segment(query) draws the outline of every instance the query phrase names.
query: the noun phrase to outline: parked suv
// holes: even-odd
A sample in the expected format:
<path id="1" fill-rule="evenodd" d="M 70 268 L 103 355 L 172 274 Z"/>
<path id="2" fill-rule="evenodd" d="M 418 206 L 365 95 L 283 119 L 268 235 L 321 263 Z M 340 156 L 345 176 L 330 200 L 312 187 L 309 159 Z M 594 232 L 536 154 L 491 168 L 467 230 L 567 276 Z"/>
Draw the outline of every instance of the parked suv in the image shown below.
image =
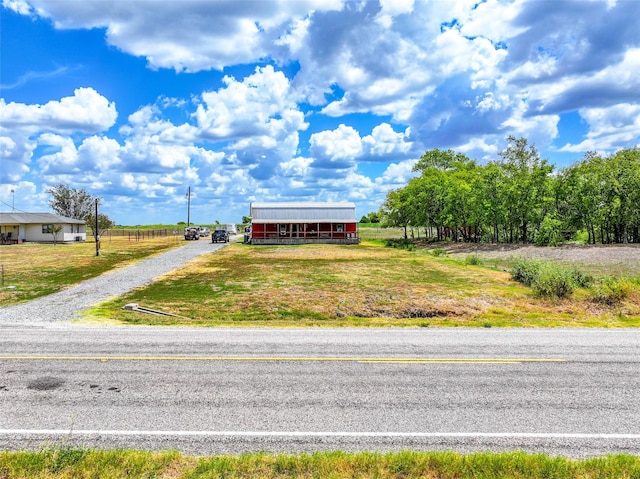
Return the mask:
<path id="1" fill-rule="evenodd" d="M 215 230 L 212 235 L 211 237 L 212 239 L 212 243 L 225 242 L 229 242 L 229 237 L 226 231 L 227 230 Z"/>

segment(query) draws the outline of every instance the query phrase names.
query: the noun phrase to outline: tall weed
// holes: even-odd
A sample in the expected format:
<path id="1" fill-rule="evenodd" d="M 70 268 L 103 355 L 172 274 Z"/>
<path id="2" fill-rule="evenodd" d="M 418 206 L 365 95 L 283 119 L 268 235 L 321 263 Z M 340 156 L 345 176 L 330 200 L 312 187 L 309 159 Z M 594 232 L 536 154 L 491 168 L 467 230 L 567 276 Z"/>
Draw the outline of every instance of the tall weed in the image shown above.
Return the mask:
<path id="1" fill-rule="evenodd" d="M 605 305 L 612 306 L 617 305 L 629 296 L 633 288 L 632 283 L 628 280 L 621 278 L 608 277 L 602 279 L 593 285 L 593 286 L 590 290 L 590 298 L 593 302 Z"/>
<path id="2" fill-rule="evenodd" d="M 564 298 L 570 296 L 573 292 L 575 288 L 581 286 L 586 281 L 581 273 L 576 270 L 569 270 L 553 263 L 542 262 L 535 260 L 519 259 L 513 266 L 510 271 L 512 278 L 517 281 L 531 287 L 537 296 L 555 298 Z"/>
<path id="3" fill-rule="evenodd" d="M 564 298 L 570 296 L 576 287 L 576 283 L 572 271 L 568 270 L 551 263 L 543 263 L 538 272 L 538 274 L 531 285 L 536 295 L 544 297 L 557 298 Z"/>
<path id="4" fill-rule="evenodd" d="M 468 255 L 465 259 L 465 263 L 471 265 L 478 265 L 478 266 L 483 264 L 482 260 L 479 258 L 477 254 L 473 254 L 475 255 Z"/>
<path id="5" fill-rule="evenodd" d="M 542 263 L 536 260 L 518 259 L 510 269 L 510 273 L 513 279 L 527 286 L 531 286 L 539 274 Z"/>

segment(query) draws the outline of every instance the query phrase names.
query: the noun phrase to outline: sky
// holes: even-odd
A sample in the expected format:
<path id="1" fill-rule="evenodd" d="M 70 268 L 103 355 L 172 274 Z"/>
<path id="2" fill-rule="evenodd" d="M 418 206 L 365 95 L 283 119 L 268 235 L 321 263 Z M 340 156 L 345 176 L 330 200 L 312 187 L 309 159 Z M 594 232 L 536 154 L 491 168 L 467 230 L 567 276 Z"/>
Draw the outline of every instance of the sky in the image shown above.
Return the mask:
<path id="1" fill-rule="evenodd" d="M 525 137 L 557 170 L 581 160 L 588 151 L 605 154 L 640 145 L 640 0 L 485 0 L 386 0 L 372 1 L 313 0 L 2 0 L 0 23 L 0 211 L 50 212 L 48 190 L 59 182 L 101 198 L 99 210 L 120 225 L 173 224 L 190 219 L 190 223 L 240 222 L 253 201 L 354 201 L 358 217 L 379 209 L 389 190 L 403 187 L 414 174 L 411 168 L 424 152 L 435 148 L 456 150 L 481 163 L 498 159 L 508 136 Z M 191 188 L 190 208 L 185 194 Z"/>

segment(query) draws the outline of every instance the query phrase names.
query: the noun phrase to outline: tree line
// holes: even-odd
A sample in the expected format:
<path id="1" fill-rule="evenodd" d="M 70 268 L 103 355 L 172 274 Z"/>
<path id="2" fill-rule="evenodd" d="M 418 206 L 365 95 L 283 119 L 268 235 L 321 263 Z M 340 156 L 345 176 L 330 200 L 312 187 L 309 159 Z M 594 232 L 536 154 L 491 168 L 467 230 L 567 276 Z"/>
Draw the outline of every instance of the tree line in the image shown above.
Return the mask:
<path id="1" fill-rule="evenodd" d="M 591 243 L 640 243 L 640 148 L 623 149 L 609 156 L 587 153 L 581 161 L 558 171 L 545 159 L 541 159 L 534 146 L 525 139 L 509 136 L 507 148 L 499 153 L 499 158 L 482 165 L 461 153 L 434 149 L 426 152 L 412 169 L 419 174 L 404 187 L 389 192 L 380 210 L 381 219 L 388 226 L 403 227 L 406 239 L 409 229 L 423 231 L 426 238 L 439 241 L 443 240 L 506 243 L 533 243 L 540 246 L 555 245 L 564 241 L 576 240 Z"/>

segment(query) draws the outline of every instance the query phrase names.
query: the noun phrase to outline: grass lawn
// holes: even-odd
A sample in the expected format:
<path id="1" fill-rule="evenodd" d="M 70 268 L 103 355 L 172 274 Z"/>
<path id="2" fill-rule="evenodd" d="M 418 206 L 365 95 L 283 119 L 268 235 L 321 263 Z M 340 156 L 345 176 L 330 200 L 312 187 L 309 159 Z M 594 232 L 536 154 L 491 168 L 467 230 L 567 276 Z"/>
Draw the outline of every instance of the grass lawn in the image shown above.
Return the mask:
<path id="1" fill-rule="evenodd" d="M 100 256 L 96 256 L 95 242 L 91 241 L 69 244 L 45 244 L 27 243 L 16 245 L 0 245 L 0 262 L 3 272 L 3 286 L 0 290 L 0 307 L 26 301 L 58 291 L 66 287 L 96 276 L 115 268 L 123 266 L 180 245 L 181 236 L 158 237 L 150 238 L 146 235 L 144 239 L 126 236 L 105 235 L 101 243 Z"/>
<path id="2" fill-rule="evenodd" d="M 616 306 L 606 306 L 590 301 L 586 291 L 577 290 L 570 299 L 544 299 L 535 297 L 531 289 L 511 280 L 510 274 L 501 270 L 471 265 L 444 257 L 435 257 L 426 250 L 410 251 L 385 247 L 375 241 L 365 241 L 357 246 L 319 245 L 284 246 L 253 246 L 234 243 L 218 252 L 200 257 L 185 268 L 152 284 L 91 310 L 87 318 L 116 320 L 124 323 L 168 325 L 305 327 L 310 326 L 473 326 L 477 327 L 558 326 L 640 327 L 640 284 L 636 283 L 631 295 Z M 121 310 L 126 303 L 137 303 L 144 307 L 176 314 L 182 317 L 153 316 Z"/>
<path id="3" fill-rule="evenodd" d="M 412 478 L 439 479 L 534 479 L 543 478 L 566 479 L 586 479 L 607 478 L 628 479 L 640 477 L 640 459 L 634 456 L 620 455 L 580 460 L 536 454 L 514 453 L 483 453 L 463 455 L 451 452 L 415 452 L 381 453 L 367 452 L 351 454 L 339 451 L 292 455 L 246 454 L 235 456 L 191 457 L 176 452 L 102 451 L 63 448 L 36 452 L 0 452 L 0 477 L 13 479 L 120 478 L 229 478 L 264 479 L 309 478 L 328 479 L 351 478 L 407 479 Z"/>

